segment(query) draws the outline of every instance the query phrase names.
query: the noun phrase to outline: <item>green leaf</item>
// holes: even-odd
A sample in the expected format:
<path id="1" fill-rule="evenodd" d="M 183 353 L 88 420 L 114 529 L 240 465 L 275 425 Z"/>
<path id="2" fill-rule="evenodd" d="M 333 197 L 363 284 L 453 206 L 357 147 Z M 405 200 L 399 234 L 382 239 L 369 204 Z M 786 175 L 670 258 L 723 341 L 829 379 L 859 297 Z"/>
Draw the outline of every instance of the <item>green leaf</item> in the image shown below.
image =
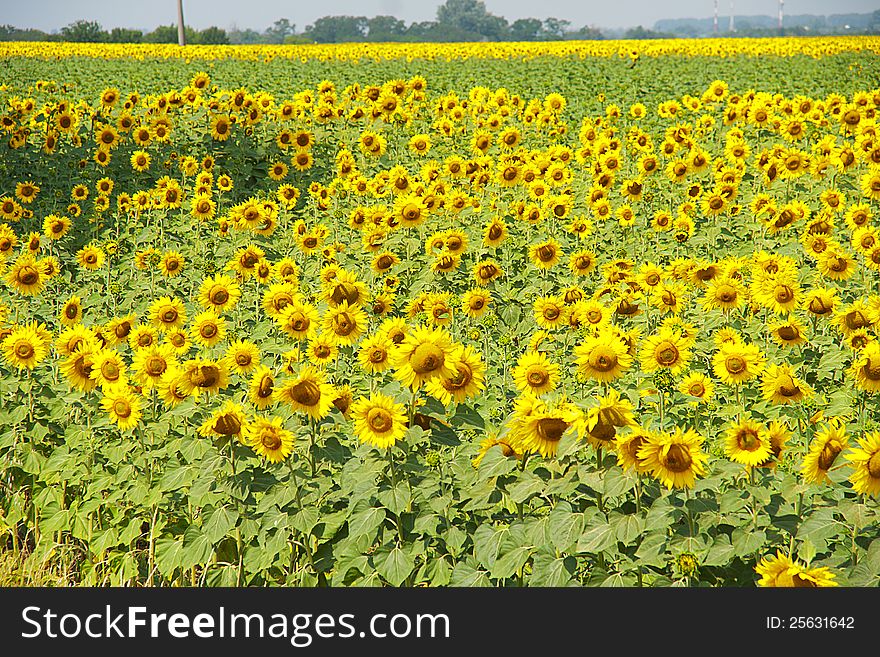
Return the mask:
<path id="1" fill-rule="evenodd" d="M 800 544 L 798 548 L 797 556 L 809 566 L 815 557 L 817 553 L 815 545 L 811 542 L 809 538 L 805 538 Z"/>
<path id="2" fill-rule="evenodd" d="M 566 502 L 561 502 L 549 513 L 548 520 L 551 540 L 555 548 L 564 553 L 576 542 L 582 530 L 583 516 L 572 512 L 570 504 Z"/>
<path id="3" fill-rule="evenodd" d="M 644 521 L 639 517 L 635 515 L 624 515 L 617 519 L 614 525 L 616 539 L 625 545 L 632 545 L 637 537 L 643 533 L 644 529 Z"/>
<path id="4" fill-rule="evenodd" d="M 450 424 L 456 427 L 471 426 L 480 429 L 485 429 L 485 419 L 473 408 L 464 404 L 458 404 L 456 408 L 456 413 L 450 420 Z"/>
<path id="5" fill-rule="evenodd" d="M 605 497 L 619 497 L 633 488 L 636 482 L 636 475 L 631 472 L 624 472 L 619 466 L 614 466 L 605 471 L 603 479 L 603 488 Z"/>
<path id="6" fill-rule="evenodd" d="M 512 576 L 520 570 L 529 558 L 534 550 L 534 546 L 516 546 L 508 551 L 503 551 L 496 560 L 490 571 L 491 577 L 497 579 L 506 579 Z"/>
<path id="7" fill-rule="evenodd" d="M 614 547 L 616 543 L 615 532 L 611 525 L 606 522 L 602 522 L 588 527 L 579 540 L 577 544 L 577 551 L 588 553 L 599 553 Z"/>
<path id="8" fill-rule="evenodd" d="M 715 538 L 713 543 L 707 554 L 702 560 L 702 564 L 706 566 L 725 566 L 729 564 L 736 555 L 736 551 L 730 541 L 730 538 L 725 534 L 721 534 Z"/>
<path id="9" fill-rule="evenodd" d="M 476 569 L 470 564 L 466 562 L 458 562 L 453 569 L 449 584 L 453 587 L 465 587 L 469 588 L 478 587 L 487 587 L 491 585 L 485 571 Z"/>
<path id="10" fill-rule="evenodd" d="M 184 547 L 184 543 L 183 539 L 161 538 L 156 541 L 155 548 L 156 563 L 161 573 L 167 576 L 171 576 L 175 570 L 181 566 L 183 558 Z"/>
<path id="11" fill-rule="evenodd" d="M 382 577 L 394 586 L 399 586 L 403 583 L 413 570 L 414 563 L 411 557 L 399 547 L 396 547 L 387 552 L 377 552 L 373 557 L 374 563 L 376 563 L 377 570 Z"/>
<path id="12" fill-rule="evenodd" d="M 207 535 L 201 532 L 196 526 L 192 525 L 184 532 L 184 547 L 180 562 L 181 566 L 185 569 L 189 569 L 196 565 L 202 565 L 209 562 L 213 554 L 213 544 Z"/>
<path id="13" fill-rule="evenodd" d="M 643 565 L 655 567 L 663 567 L 666 563 L 666 549 L 667 539 L 665 534 L 657 533 L 650 533 L 645 536 L 636 552 L 635 556 L 639 563 Z"/>
<path id="14" fill-rule="evenodd" d="M 535 556 L 532 574 L 529 580 L 530 586 L 560 587 L 569 585 L 572 581 L 572 577 L 576 569 L 576 559 L 572 556 L 556 558 L 544 553 Z"/>
<path id="15" fill-rule="evenodd" d="M 384 520 L 386 516 L 385 510 L 381 508 L 368 508 L 356 514 L 349 519 L 349 535 L 353 537 L 360 536 L 367 536 L 374 537 L 378 528 Z"/>
<path id="16" fill-rule="evenodd" d="M 501 542 L 506 534 L 506 530 L 496 531 L 490 525 L 482 524 L 476 530 L 473 537 L 474 547 L 474 555 L 481 565 L 491 570 L 497 558 Z"/>
<path id="17" fill-rule="evenodd" d="M 397 486 L 379 492 L 378 497 L 380 502 L 390 511 L 396 515 L 400 515 L 408 506 L 412 498 L 409 487 L 400 482 Z"/>
<path id="18" fill-rule="evenodd" d="M 750 528 L 746 529 L 742 528 L 736 528 L 733 533 L 731 542 L 735 555 L 741 557 L 750 556 L 759 550 L 763 545 L 766 539 L 764 531 L 755 531 Z"/>
<path id="19" fill-rule="evenodd" d="M 238 520 L 239 516 L 238 512 L 225 506 L 216 508 L 207 519 L 203 526 L 203 531 L 212 544 L 216 544 L 221 538 L 225 537 L 234 526 Z"/>

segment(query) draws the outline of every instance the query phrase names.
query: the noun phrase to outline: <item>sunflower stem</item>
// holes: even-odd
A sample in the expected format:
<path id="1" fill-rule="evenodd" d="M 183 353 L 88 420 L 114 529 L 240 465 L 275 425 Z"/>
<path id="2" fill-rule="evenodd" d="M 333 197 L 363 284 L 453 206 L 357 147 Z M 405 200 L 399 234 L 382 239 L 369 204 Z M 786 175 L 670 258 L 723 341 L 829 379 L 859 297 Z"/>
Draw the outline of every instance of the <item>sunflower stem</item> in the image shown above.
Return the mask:
<path id="1" fill-rule="evenodd" d="M 313 572 L 318 579 L 319 585 L 323 583 L 324 579 L 323 573 L 319 573 L 315 565 L 311 547 L 311 533 L 301 532 L 303 536 L 303 540 L 302 544 L 310 566 Z M 293 486 L 299 512 L 302 513 L 304 506 L 301 497 L 299 485 L 292 459 L 287 459 L 288 464 L 293 482 Z"/>

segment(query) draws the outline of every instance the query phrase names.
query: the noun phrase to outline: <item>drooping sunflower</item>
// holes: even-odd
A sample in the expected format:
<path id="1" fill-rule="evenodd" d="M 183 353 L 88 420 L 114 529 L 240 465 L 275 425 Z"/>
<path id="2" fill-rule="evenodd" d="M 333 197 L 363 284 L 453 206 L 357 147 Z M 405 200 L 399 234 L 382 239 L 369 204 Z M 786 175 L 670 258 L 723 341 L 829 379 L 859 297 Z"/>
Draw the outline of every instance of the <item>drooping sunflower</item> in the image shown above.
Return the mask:
<path id="1" fill-rule="evenodd" d="M 459 403 L 478 395 L 485 386 L 485 378 L 486 366 L 479 354 L 469 345 L 460 348 L 453 354 L 451 364 L 454 374 L 449 377 L 436 377 L 428 381 L 426 385 L 426 391 L 445 405 L 449 405 L 453 401 Z"/>
<path id="2" fill-rule="evenodd" d="M 564 401 L 554 404 L 548 404 L 539 400 L 525 398 L 518 404 L 510 425 L 513 440 L 524 452 L 539 453 L 545 458 L 550 458 L 556 455 L 560 441 L 566 432 L 579 424 L 582 420 L 582 413 L 572 404 Z"/>
<path id="3" fill-rule="evenodd" d="M 828 473 L 841 453 L 848 447 L 849 442 L 844 423 L 837 419 L 832 419 L 825 428 L 817 433 L 810 445 L 809 451 L 804 458 L 800 469 L 800 473 L 806 483 L 820 483 L 828 481 Z"/>
<path id="4" fill-rule="evenodd" d="M 637 455 L 645 442 L 651 440 L 652 436 L 651 432 L 644 429 L 638 426 L 634 426 L 631 431 L 624 434 L 617 434 L 614 439 L 615 453 L 616 451 L 618 465 L 626 471 L 632 469 L 639 474 L 650 472 L 650 466 Z"/>
<path id="5" fill-rule="evenodd" d="M 369 398 L 363 397 L 354 402 L 350 410 L 354 423 L 354 430 L 356 435 L 361 442 L 370 444 L 380 449 L 386 449 L 390 448 L 407 433 L 406 414 L 404 406 L 393 399 L 381 393 L 373 393 Z"/>
<path id="6" fill-rule="evenodd" d="M 724 446 L 725 453 L 731 460 L 749 467 L 754 467 L 764 462 L 772 454 L 770 437 L 766 428 L 749 417 L 744 417 L 737 422 L 727 430 Z"/>
<path id="7" fill-rule="evenodd" d="M 703 437 L 689 429 L 685 431 L 676 426 L 674 433 L 656 432 L 648 437 L 638 452 L 638 456 L 650 470 L 652 475 L 668 488 L 692 488 L 695 484 L 696 478 L 706 474 L 706 462 L 709 456 L 702 451 Z"/>
<path id="8" fill-rule="evenodd" d="M 633 405 L 629 400 L 621 398 L 619 391 L 611 389 L 608 393 L 598 399 L 598 405 L 587 410 L 578 426 L 579 436 L 586 439 L 593 447 L 613 450 L 616 445 L 615 441 L 619 429 L 626 427 L 632 427 L 637 425 L 632 413 Z"/>
<path id="9" fill-rule="evenodd" d="M 121 431 L 126 431 L 135 427 L 142 417 L 141 406 L 141 401 L 129 387 L 125 382 L 103 388 L 102 406 L 112 420 Z"/>
<path id="10" fill-rule="evenodd" d="M 859 493 L 876 497 L 880 495 L 880 432 L 875 431 L 858 440 L 858 447 L 853 449 L 845 458 L 850 462 L 854 470 L 849 479 L 854 489 Z"/>
<path id="11" fill-rule="evenodd" d="M 586 337 L 584 341 L 575 347 L 574 352 L 578 374 L 585 378 L 605 383 L 610 383 L 624 375 L 627 370 L 634 362 L 624 341 L 609 331 L 600 331 L 594 335 Z"/>
<path id="12" fill-rule="evenodd" d="M 849 370 L 850 375 L 855 379 L 856 386 L 870 394 L 880 392 L 880 343 L 876 342 L 871 342 L 860 351 L 854 360 Z"/>
<path id="13" fill-rule="evenodd" d="M 780 365 L 768 365 L 762 373 L 761 384 L 762 395 L 764 399 L 774 404 L 794 404 L 802 401 L 813 393 L 810 386 L 796 376 L 790 365 L 784 363 Z"/>
<path id="14" fill-rule="evenodd" d="M 72 387 L 83 392 L 91 392 L 97 385 L 96 381 L 91 378 L 93 357 L 100 349 L 96 339 L 81 342 L 61 363 L 60 370 Z"/>
<path id="15" fill-rule="evenodd" d="M 440 376 L 451 377 L 456 372 L 450 367 L 455 348 L 451 335 L 443 328 L 416 327 L 408 332 L 401 343 L 395 348 L 391 355 L 392 366 L 395 368 L 394 377 L 415 391 L 432 378 Z"/>
<path id="16" fill-rule="evenodd" d="M 826 567 L 810 568 L 801 562 L 793 560 L 778 549 L 776 554 L 763 557 L 761 561 L 755 568 L 756 573 L 761 576 L 757 586 L 764 587 L 788 587 L 811 588 L 833 587 L 838 585 L 833 579 L 837 576 Z"/>
<path id="17" fill-rule="evenodd" d="M 283 462 L 292 452 L 295 440 L 294 434 L 283 427 L 283 419 L 276 416 L 269 419 L 258 417 L 246 426 L 244 442 L 259 455 L 271 463 Z"/>
<path id="18" fill-rule="evenodd" d="M 545 352 L 537 351 L 529 351 L 519 357 L 516 367 L 512 371 L 514 383 L 521 392 L 527 392 L 539 396 L 555 389 L 559 380 L 559 365 L 551 361 Z"/>
<path id="19" fill-rule="evenodd" d="M 221 408 L 215 410 L 199 427 L 199 434 L 206 437 L 211 436 L 223 437 L 234 436 L 242 440 L 247 428 L 247 414 L 245 408 L 233 401 L 226 401 Z"/>
<path id="20" fill-rule="evenodd" d="M 248 386 L 248 397 L 252 404 L 259 409 L 264 409 L 272 405 L 275 401 L 275 379 L 271 369 L 264 365 L 260 365 L 253 373 Z"/>
<path id="21" fill-rule="evenodd" d="M 327 381 L 325 373 L 321 370 L 306 364 L 294 377 L 288 380 L 274 392 L 274 400 L 285 402 L 295 410 L 305 413 L 310 417 L 318 421 L 329 413 L 336 395 L 335 387 Z"/>
<path id="22" fill-rule="evenodd" d="M 225 358 L 215 359 L 196 358 L 188 360 L 181 365 L 183 372 L 181 388 L 188 394 L 197 398 L 203 394 L 215 394 L 229 385 L 229 366 Z"/>

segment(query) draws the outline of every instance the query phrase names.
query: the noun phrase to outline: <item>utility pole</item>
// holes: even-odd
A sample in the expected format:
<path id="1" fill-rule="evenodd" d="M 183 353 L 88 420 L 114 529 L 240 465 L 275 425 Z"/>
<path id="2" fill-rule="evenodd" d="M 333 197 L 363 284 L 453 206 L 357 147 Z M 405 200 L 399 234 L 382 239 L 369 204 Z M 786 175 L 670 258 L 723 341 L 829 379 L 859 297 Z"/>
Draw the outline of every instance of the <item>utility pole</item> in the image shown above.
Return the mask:
<path id="1" fill-rule="evenodd" d="M 184 26 L 183 9 L 183 0 L 177 0 L 178 20 L 178 40 L 179 46 L 186 46 Z"/>
<path id="2" fill-rule="evenodd" d="M 730 11 L 729 26 L 729 30 L 732 34 L 735 30 L 734 21 L 734 0 L 730 0 Z"/>
<path id="3" fill-rule="evenodd" d="M 718 27 L 719 5 L 719 0 L 714 0 L 714 12 L 713 27 L 713 31 L 717 36 L 718 31 Z"/>

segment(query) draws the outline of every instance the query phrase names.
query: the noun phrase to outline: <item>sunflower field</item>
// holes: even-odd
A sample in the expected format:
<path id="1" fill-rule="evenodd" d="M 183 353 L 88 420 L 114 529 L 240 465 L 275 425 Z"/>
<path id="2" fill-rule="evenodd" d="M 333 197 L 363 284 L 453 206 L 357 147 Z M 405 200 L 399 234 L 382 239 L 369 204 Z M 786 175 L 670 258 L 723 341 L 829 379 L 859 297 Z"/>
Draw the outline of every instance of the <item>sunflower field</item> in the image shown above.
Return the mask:
<path id="1" fill-rule="evenodd" d="M 880 228 L 880 38 L 453 45 L 214 47 L 1 44 L 0 54 L 0 582 L 4 584 L 151 586 L 876 586 L 880 580 Z"/>

